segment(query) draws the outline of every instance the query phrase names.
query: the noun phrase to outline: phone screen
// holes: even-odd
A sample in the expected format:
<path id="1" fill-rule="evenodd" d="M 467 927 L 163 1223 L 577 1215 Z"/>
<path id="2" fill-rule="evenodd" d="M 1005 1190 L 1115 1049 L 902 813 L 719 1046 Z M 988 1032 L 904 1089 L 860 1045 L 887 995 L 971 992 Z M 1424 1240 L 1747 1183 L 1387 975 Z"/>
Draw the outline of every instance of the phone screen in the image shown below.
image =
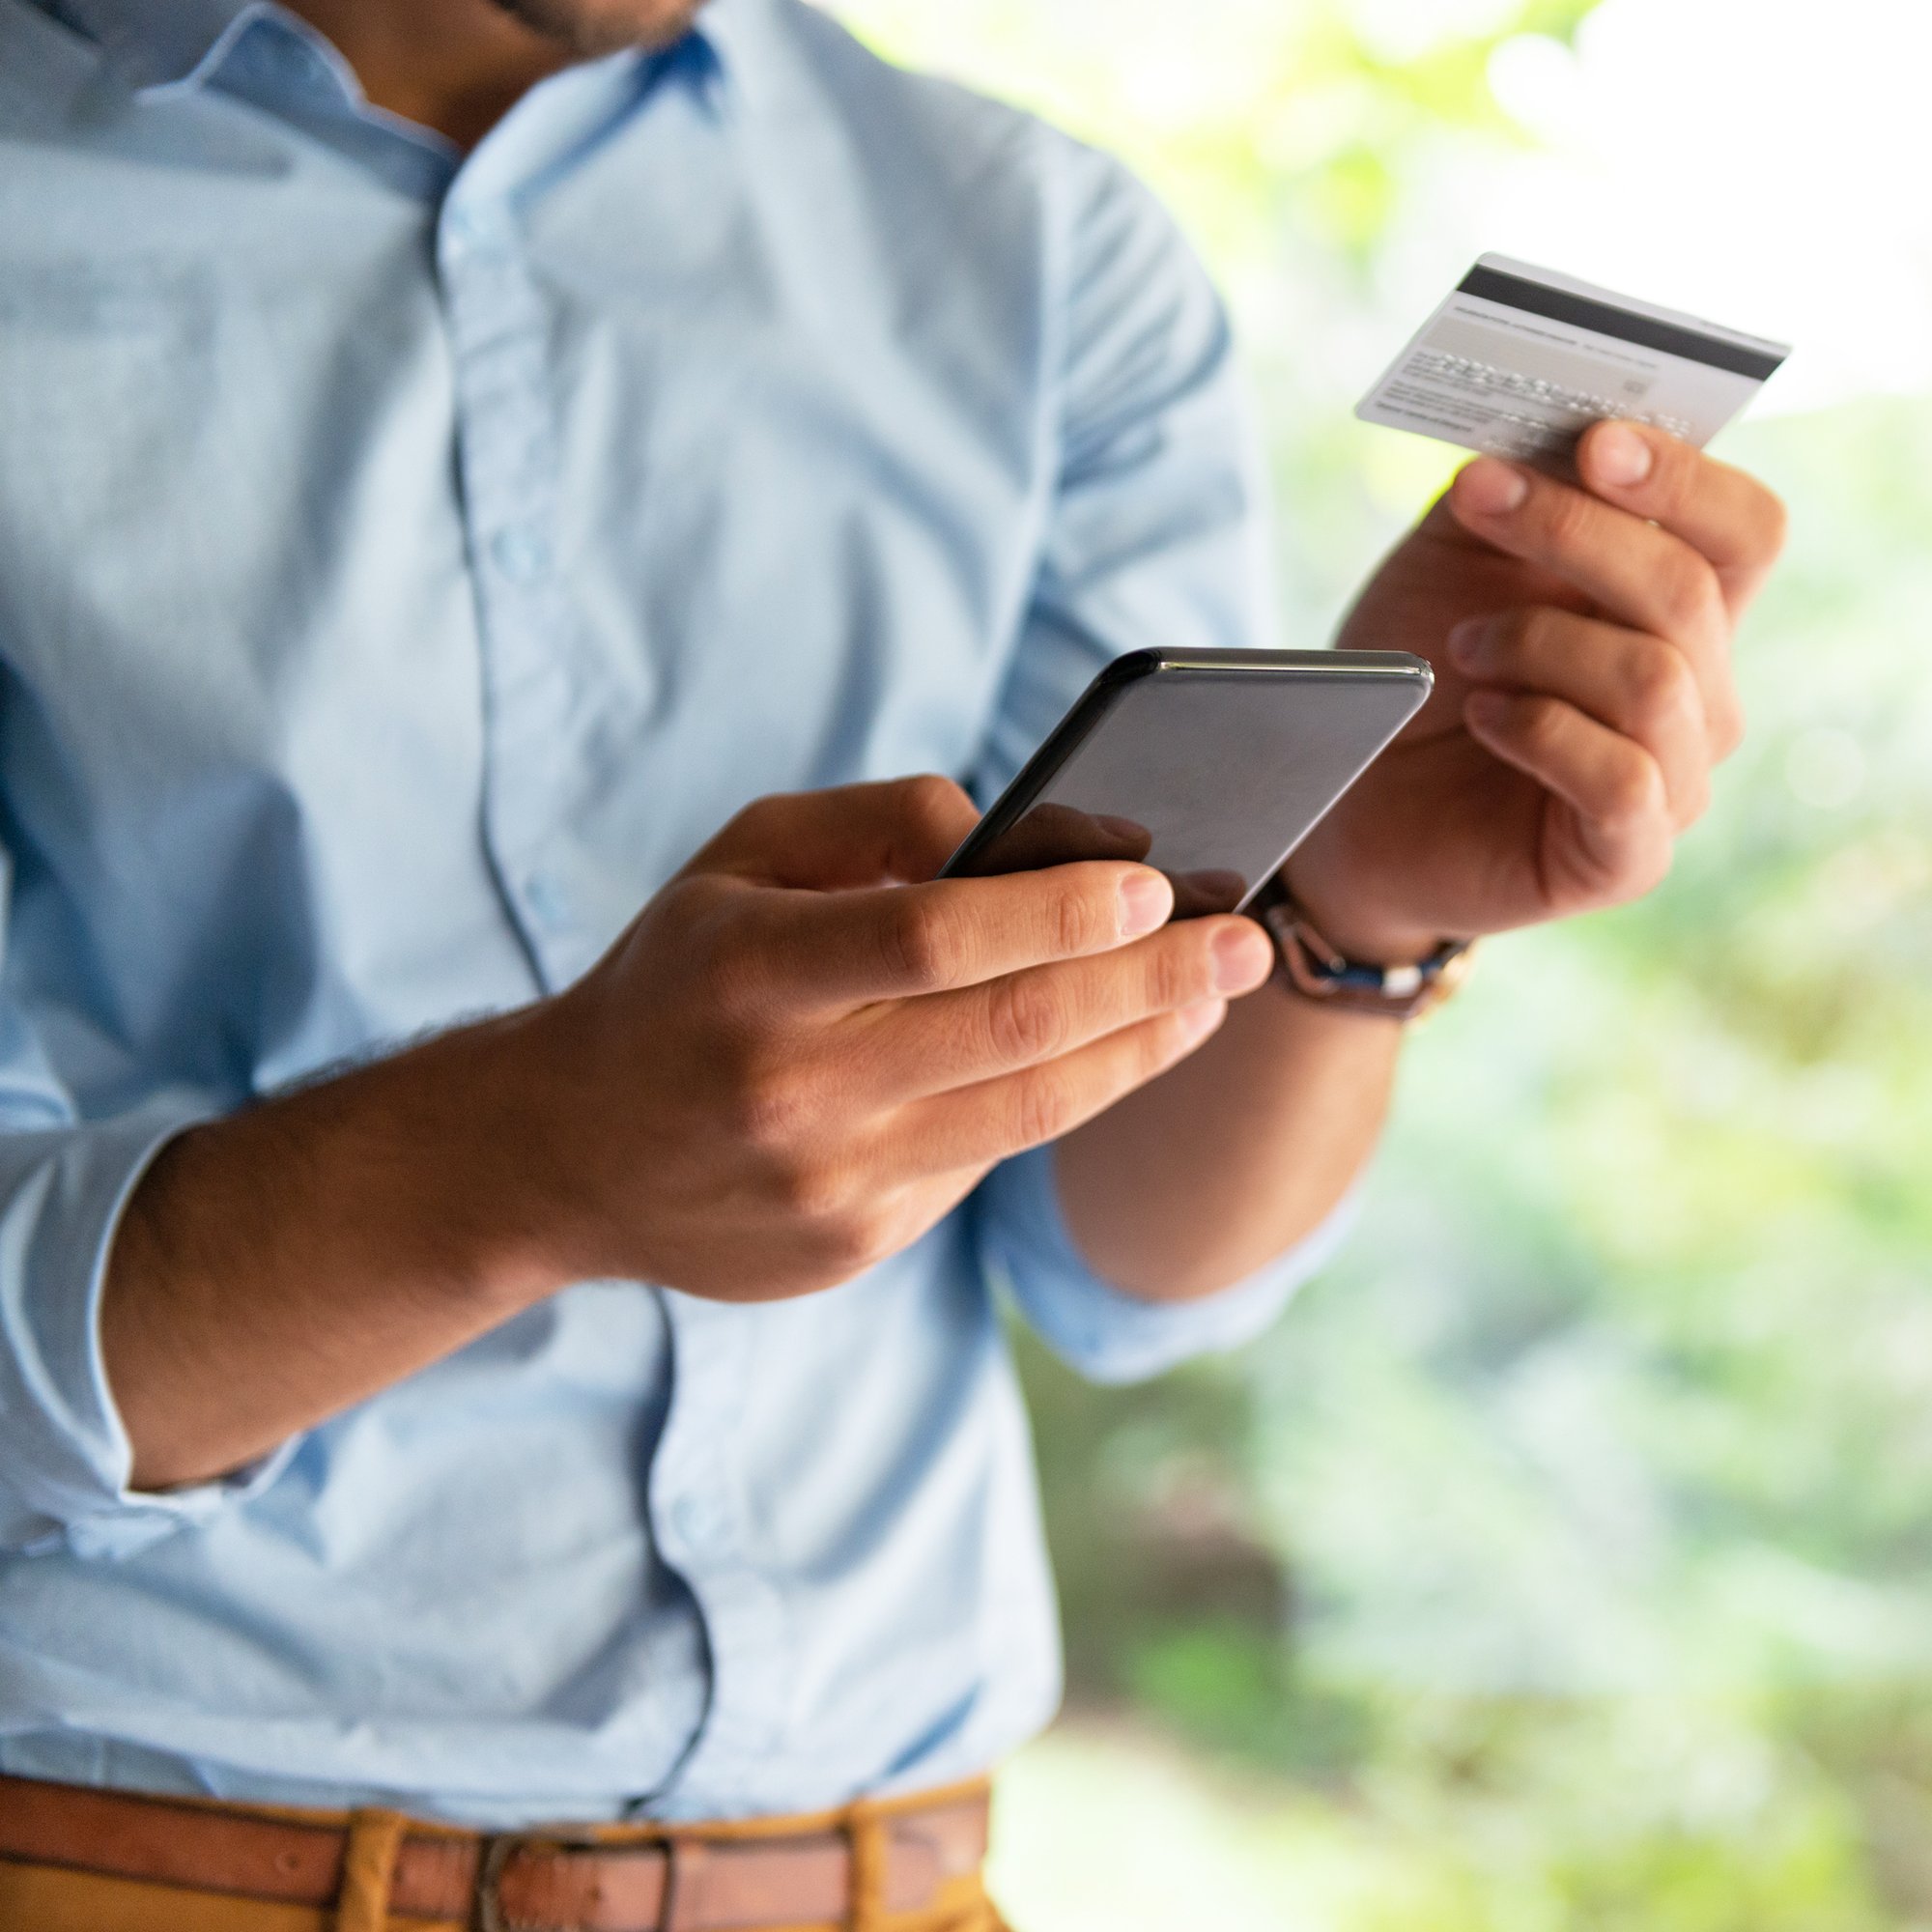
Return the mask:
<path id="1" fill-rule="evenodd" d="M 1175 886 L 1177 918 L 1235 910 L 1263 883 L 1418 706 L 1428 687 L 1419 679 L 1323 668 L 1282 671 L 1165 668 L 1089 698 L 1104 705 L 1096 720 L 1043 778 L 1030 765 L 947 868 L 950 873 L 981 876 L 1096 858 L 1136 859 L 1161 869 Z"/>

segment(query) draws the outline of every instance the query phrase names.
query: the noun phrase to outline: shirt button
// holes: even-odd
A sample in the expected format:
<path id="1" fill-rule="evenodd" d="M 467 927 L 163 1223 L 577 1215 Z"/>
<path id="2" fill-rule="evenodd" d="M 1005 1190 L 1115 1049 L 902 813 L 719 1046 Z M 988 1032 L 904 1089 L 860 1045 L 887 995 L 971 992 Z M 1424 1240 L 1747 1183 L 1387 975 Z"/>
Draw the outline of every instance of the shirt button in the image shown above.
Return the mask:
<path id="1" fill-rule="evenodd" d="M 723 1525 L 722 1516 L 712 1503 L 699 1496 L 688 1494 L 678 1499 L 671 1512 L 671 1523 L 678 1537 L 687 1547 L 697 1549 L 721 1540 Z"/>
<path id="2" fill-rule="evenodd" d="M 294 78 L 313 83 L 327 83 L 333 79 L 333 73 L 326 55 L 306 38 L 298 38 L 285 43 L 279 58 Z"/>
<path id="3" fill-rule="evenodd" d="M 531 914 L 542 923 L 553 926 L 562 925 L 569 918 L 569 909 L 561 893 L 552 881 L 538 875 L 526 882 L 525 898 Z"/>
<path id="4" fill-rule="evenodd" d="M 548 546 L 540 536 L 526 529 L 513 528 L 501 531 L 491 542 L 491 554 L 497 568 L 506 579 L 515 583 L 529 583 L 542 576 L 549 567 L 550 555 Z"/>
<path id="5" fill-rule="evenodd" d="M 499 212 L 486 207 L 463 206 L 447 212 L 443 223 L 443 233 L 446 244 L 460 252 L 498 245 L 507 238 L 507 224 Z"/>

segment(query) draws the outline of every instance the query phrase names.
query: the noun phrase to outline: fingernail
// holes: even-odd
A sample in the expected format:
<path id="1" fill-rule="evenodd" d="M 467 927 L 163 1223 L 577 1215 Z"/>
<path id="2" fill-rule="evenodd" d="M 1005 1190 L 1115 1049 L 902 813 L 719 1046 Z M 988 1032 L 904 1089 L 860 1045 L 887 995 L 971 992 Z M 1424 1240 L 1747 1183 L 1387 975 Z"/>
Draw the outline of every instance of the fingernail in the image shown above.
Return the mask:
<path id="1" fill-rule="evenodd" d="M 1481 618 L 1471 618 L 1463 621 L 1452 628 L 1447 637 L 1448 651 L 1453 663 L 1465 669 L 1474 668 L 1480 660 L 1488 620 Z"/>
<path id="2" fill-rule="evenodd" d="M 1234 994 L 1250 991 L 1266 980 L 1274 965 L 1273 949 L 1262 931 L 1250 922 L 1225 927 L 1212 942 L 1212 980 L 1218 992 Z"/>
<path id="3" fill-rule="evenodd" d="M 1520 508 L 1526 498 L 1529 489 L 1528 479 L 1520 471 L 1508 465 L 1492 458 L 1479 458 L 1461 472 L 1457 482 L 1457 494 L 1463 507 L 1477 515 L 1502 515 Z"/>
<path id="4" fill-rule="evenodd" d="M 1172 887 L 1163 875 L 1151 869 L 1141 869 L 1126 875 L 1120 888 L 1119 927 L 1122 938 L 1137 938 L 1157 929 L 1168 918 L 1174 903 Z"/>
<path id="5" fill-rule="evenodd" d="M 1588 464 L 1599 480 L 1615 487 L 1630 487 L 1643 480 L 1653 469 L 1654 453 L 1648 442 L 1634 430 L 1621 423 L 1611 422 L 1599 429 L 1591 441 Z"/>
<path id="6" fill-rule="evenodd" d="M 1180 1009 L 1178 1016 L 1184 1043 L 1191 1045 L 1210 1033 L 1219 1025 L 1226 1012 L 1226 1001 L 1211 999 L 1198 1002 Z"/>

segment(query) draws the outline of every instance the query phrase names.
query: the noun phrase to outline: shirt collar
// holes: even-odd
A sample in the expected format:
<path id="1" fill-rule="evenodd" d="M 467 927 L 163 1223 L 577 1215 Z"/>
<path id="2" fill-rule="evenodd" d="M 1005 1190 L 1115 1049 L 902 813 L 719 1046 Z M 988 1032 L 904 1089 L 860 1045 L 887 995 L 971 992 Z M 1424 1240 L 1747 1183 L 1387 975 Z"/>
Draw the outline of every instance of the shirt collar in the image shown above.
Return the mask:
<path id="1" fill-rule="evenodd" d="M 772 99 L 777 80 L 777 67 L 773 58 L 771 12 L 775 0 L 707 0 L 692 31 L 692 38 L 700 42 L 719 78 L 749 106 L 760 105 Z"/>
<path id="2" fill-rule="evenodd" d="M 116 72 L 134 90 L 175 85 L 199 86 L 215 74 L 229 50 L 256 18 L 270 15 L 297 32 L 316 38 L 306 24 L 270 0 L 42 0 L 47 11 L 94 41 Z M 687 39 L 698 68 L 710 71 L 706 78 L 743 85 L 750 99 L 759 91 L 761 70 L 756 18 L 764 0 L 710 0 Z"/>
<path id="3" fill-rule="evenodd" d="M 201 78 L 245 24 L 245 17 L 267 10 L 256 0 L 163 0 L 162 4 L 142 5 L 140 0 L 48 0 L 47 10 L 96 43 L 108 65 L 132 88 L 144 88 Z"/>

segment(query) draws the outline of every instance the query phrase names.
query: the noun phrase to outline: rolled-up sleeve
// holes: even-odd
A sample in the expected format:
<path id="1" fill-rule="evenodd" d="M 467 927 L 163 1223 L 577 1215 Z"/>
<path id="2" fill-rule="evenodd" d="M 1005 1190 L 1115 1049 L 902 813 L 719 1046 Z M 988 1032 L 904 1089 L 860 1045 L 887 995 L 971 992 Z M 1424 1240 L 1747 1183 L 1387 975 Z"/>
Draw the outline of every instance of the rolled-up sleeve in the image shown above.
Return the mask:
<path id="1" fill-rule="evenodd" d="M 1032 1329 L 1069 1366 L 1095 1382 L 1122 1383 L 1147 1379 L 1199 1354 L 1232 1350 L 1255 1338 L 1280 1315 L 1297 1289 L 1330 1260 L 1345 1239 L 1356 1212 L 1358 1190 L 1350 1192 L 1309 1237 L 1239 1282 L 1208 1295 L 1167 1302 L 1145 1299 L 1112 1286 L 1087 1266 L 1065 1222 L 1053 1176 L 1052 1148 L 1040 1148 L 1000 1165 L 982 1185 L 980 1198 L 982 1260 L 990 1276 L 1006 1288 Z"/>
<path id="2" fill-rule="evenodd" d="M 1265 648 L 1275 641 L 1271 519 L 1253 413 L 1221 304 L 1206 274 L 1154 197 L 1117 162 L 1069 142 L 1063 153 L 1060 299 L 1048 337 L 1056 346 L 1049 412 L 1058 463 L 1031 605 L 975 786 L 988 804 L 1097 670 L 1114 656 L 1142 647 Z M 1124 1381 L 1155 1375 L 1196 1353 L 1235 1347 L 1262 1330 L 1340 1244 L 1355 1210 L 1352 1195 L 1307 1239 L 1245 1280 L 1212 1295 L 1178 1302 L 1146 1301 L 1104 1282 L 1085 1264 L 1065 1224 L 1054 1180 L 1051 1147 L 1002 1163 L 976 1197 L 983 1261 L 1049 1346 L 1077 1370 L 1098 1380 Z"/>
<path id="3" fill-rule="evenodd" d="M 231 1478 L 162 1492 L 141 1492 L 130 1488 L 132 1450 L 105 1375 L 100 1339 L 100 1302 L 111 1245 L 126 1205 L 151 1162 L 172 1137 L 210 1112 L 193 1094 L 162 1094 L 125 1115 L 100 1122 L 77 1123 L 16 1011 L 0 1012 L 0 1550 L 30 1554 L 64 1544 L 84 1556 L 123 1556 L 185 1525 L 202 1522 L 274 1478 L 288 1448 Z"/>

